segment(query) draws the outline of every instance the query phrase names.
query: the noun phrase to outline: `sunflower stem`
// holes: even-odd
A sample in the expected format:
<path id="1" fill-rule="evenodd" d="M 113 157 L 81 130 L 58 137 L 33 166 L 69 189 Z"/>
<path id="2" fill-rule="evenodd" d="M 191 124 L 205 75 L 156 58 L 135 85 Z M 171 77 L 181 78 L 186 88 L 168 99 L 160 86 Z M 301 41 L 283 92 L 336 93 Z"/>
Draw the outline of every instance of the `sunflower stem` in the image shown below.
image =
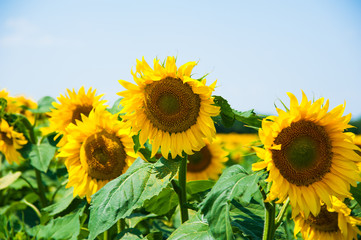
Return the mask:
<path id="1" fill-rule="evenodd" d="M 103 240 L 108 240 L 108 236 L 109 234 L 108 230 L 106 230 L 103 235 Z"/>
<path id="2" fill-rule="evenodd" d="M 186 183 L 187 163 L 187 154 L 184 154 L 184 156 L 181 161 L 179 169 L 179 184 L 180 190 L 178 194 L 180 207 L 181 215 L 181 219 L 182 223 L 183 223 L 189 219 L 188 210 L 186 205 L 187 201 L 186 188 Z"/>
<path id="3" fill-rule="evenodd" d="M 265 221 L 263 235 L 263 240 L 270 240 L 274 239 L 275 229 L 276 231 L 275 224 L 275 207 L 274 203 L 270 202 L 266 202 L 264 203 L 265 207 Z"/>
<path id="4" fill-rule="evenodd" d="M 47 206 L 47 200 L 45 196 L 45 192 L 43 182 L 42 184 L 42 179 L 40 171 L 38 169 L 34 168 L 36 175 L 37 182 L 38 188 L 38 194 L 40 199 L 41 207 L 43 208 Z"/>
<path id="5" fill-rule="evenodd" d="M 266 201 L 267 197 L 267 196 L 264 190 L 261 185 L 259 185 L 259 189 L 262 195 L 264 201 L 265 211 L 265 218 L 263 236 L 262 240 L 273 240 L 276 228 L 275 227 L 275 213 L 276 211 L 274 202 Z"/>
<path id="6" fill-rule="evenodd" d="M 117 232 L 118 234 L 124 230 L 125 228 L 125 219 L 119 219 L 117 222 Z"/>
<path id="7" fill-rule="evenodd" d="M 286 201 L 283 205 L 282 208 L 279 213 L 275 221 L 275 230 L 279 227 L 282 221 L 284 215 L 290 202 L 290 200 L 288 197 Z"/>

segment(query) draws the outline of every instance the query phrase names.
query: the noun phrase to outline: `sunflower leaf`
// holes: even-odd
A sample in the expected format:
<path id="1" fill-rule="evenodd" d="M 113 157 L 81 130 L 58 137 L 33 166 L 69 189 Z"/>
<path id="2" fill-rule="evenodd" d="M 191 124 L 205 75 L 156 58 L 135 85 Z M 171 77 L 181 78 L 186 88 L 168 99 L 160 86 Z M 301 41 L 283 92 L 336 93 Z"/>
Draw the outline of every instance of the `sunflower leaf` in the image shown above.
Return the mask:
<path id="1" fill-rule="evenodd" d="M 55 102 L 55 99 L 49 96 L 45 96 L 38 101 L 38 105 L 37 109 L 29 109 L 31 112 L 36 113 L 43 113 L 50 112 L 50 109 L 54 107 L 53 106 L 52 103 Z"/>
<path id="2" fill-rule="evenodd" d="M 89 239 L 92 240 L 99 234 L 110 228 L 112 226 L 120 219 L 128 216 L 136 209 L 141 207 L 144 203 L 146 201 L 159 194 L 171 181 L 177 172 L 180 161 L 161 159 L 156 164 L 147 163 L 138 158 L 134 164 L 128 169 L 126 173 L 111 181 L 107 184 L 95 194 L 92 197 L 90 212 L 89 229 L 90 230 Z"/>
<path id="3" fill-rule="evenodd" d="M 30 151 L 28 155 L 31 165 L 38 169 L 39 170 L 45 173 L 47 172 L 51 160 L 54 156 L 56 151 L 56 148 L 45 141 L 44 142 L 38 145 L 36 145 L 32 144 L 31 147 Z"/>
<path id="4" fill-rule="evenodd" d="M 213 235 L 216 239 L 233 239 L 233 234 L 230 215 L 230 202 L 236 197 L 244 203 L 249 203 L 254 193 L 258 192 L 258 187 L 257 183 L 260 177 L 260 174 L 253 174 L 249 175 L 244 168 L 238 165 L 235 165 L 225 170 L 221 176 L 200 206 L 201 211 L 205 216 L 209 224 L 210 230 Z"/>
<path id="5" fill-rule="evenodd" d="M 120 102 L 122 98 L 120 98 L 116 100 L 111 108 L 107 108 L 108 111 L 113 114 L 120 114 L 118 113 L 122 110 L 123 106 L 120 103 Z"/>
<path id="6" fill-rule="evenodd" d="M 184 240 L 203 239 L 207 240 L 207 239 L 211 240 L 214 239 L 211 234 L 209 230 L 209 227 L 205 220 L 200 216 L 197 213 L 196 215 L 186 222 L 184 223 L 172 233 L 168 240 L 177 240 L 181 239 Z"/>
<path id="7" fill-rule="evenodd" d="M 261 126 L 261 121 L 262 119 L 254 113 L 254 109 L 243 112 L 233 110 L 233 112 L 235 115 L 235 119 L 248 125 L 253 127 L 260 128 Z"/>
<path id="8" fill-rule="evenodd" d="M 227 100 L 220 96 L 214 96 L 214 101 L 215 105 L 220 107 L 220 115 L 224 126 L 227 127 L 232 127 L 232 126 L 234 123 L 235 119 L 235 115 L 232 109 Z"/>
<path id="9" fill-rule="evenodd" d="M 82 215 L 86 205 L 85 204 L 82 208 L 78 209 L 78 211 L 72 214 L 69 214 L 65 216 L 50 220 L 48 224 L 44 226 L 45 225 L 41 225 L 40 224 L 38 233 L 36 235 L 37 239 L 56 239 L 54 240 L 60 239 L 67 239 L 76 240 L 80 232 L 80 223 L 79 216 L 81 216 Z"/>
<path id="10" fill-rule="evenodd" d="M 22 173 L 19 171 L 18 171 L 14 173 L 10 173 L 5 176 L 1 178 L 0 179 L 0 190 L 7 188 L 9 186 L 13 183 L 19 178 Z"/>
<path id="11" fill-rule="evenodd" d="M 358 182 L 357 187 L 355 187 L 351 186 L 350 192 L 352 193 L 352 197 L 356 200 L 359 205 L 361 206 L 361 183 L 359 183 Z"/>

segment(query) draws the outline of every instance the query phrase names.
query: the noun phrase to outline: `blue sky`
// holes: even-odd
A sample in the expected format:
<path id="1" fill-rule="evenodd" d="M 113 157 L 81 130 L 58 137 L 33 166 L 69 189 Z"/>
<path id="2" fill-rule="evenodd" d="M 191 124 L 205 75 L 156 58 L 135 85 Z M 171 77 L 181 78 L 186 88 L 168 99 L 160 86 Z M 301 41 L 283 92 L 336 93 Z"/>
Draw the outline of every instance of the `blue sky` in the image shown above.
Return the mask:
<path id="1" fill-rule="evenodd" d="M 256 113 L 275 114 L 274 104 L 280 105 L 279 100 L 289 103 L 286 92 L 292 92 L 300 98 L 302 88 L 311 99 L 322 97 L 330 99 L 331 108 L 346 102 L 346 113 L 352 113 L 354 119 L 361 116 L 361 1 L 306 0 L 288 1 L 101 1 L 31 1 L 5 0 L 0 2 L 0 89 L 5 88 L 13 95 L 24 94 L 37 100 L 46 95 L 57 97 L 65 92 L 66 88 L 92 87 L 104 95 L 111 105 L 118 97 L 115 93 L 124 90 L 117 80 L 122 79 L 132 81 L 131 68 L 135 68 L 136 60 L 143 57 L 151 63 L 155 57 L 163 59 L 167 56 L 177 56 L 179 65 L 189 61 L 200 61 L 194 72 L 197 78 L 209 72 L 207 79 L 209 83 L 218 80 L 218 86 L 214 94 L 228 99 L 232 107 L 240 111 L 255 109 Z"/>

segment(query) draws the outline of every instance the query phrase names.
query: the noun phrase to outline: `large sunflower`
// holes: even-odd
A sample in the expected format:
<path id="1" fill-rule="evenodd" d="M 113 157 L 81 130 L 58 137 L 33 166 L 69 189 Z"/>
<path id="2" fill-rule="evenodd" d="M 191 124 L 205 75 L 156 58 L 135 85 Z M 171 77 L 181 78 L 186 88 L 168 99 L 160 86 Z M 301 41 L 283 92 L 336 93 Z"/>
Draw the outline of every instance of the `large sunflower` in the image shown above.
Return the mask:
<path id="1" fill-rule="evenodd" d="M 290 101 L 290 109 L 286 111 L 277 108 L 278 116 L 270 116 L 263 120 L 259 135 L 265 149 L 255 148 L 257 154 L 263 161 L 253 164 L 253 170 L 260 170 L 266 168 L 269 172 L 268 181 L 273 183 L 267 200 L 273 200 L 278 198 L 278 202 L 282 202 L 289 196 L 293 211 L 296 215 L 300 211 L 304 211 L 306 218 L 310 212 L 316 217 L 321 208 L 320 199 L 330 207 L 329 194 L 341 198 L 350 197 L 350 184 L 356 187 L 356 181 L 360 181 L 360 174 L 357 167 L 356 162 L 361 161 L 361 157 L 353 151 L 359 148 L 352 143 L 352 137 L 343 131 L 351 125 L 348 125 L 352 114 L 343 116 L 345 105 L 339 105 L 328 113 L 329 101 L 323 106 L 324 98 L 319 99 L 313 103 L 307 99 L 306 95 L 302 91 L 303 97 L 300 105 L 293 94 L 289 93 Z"/>
<path id="2" fill-rule="evenodd" d="M 19 132 L 14 131 L 13 127 L 8 124 L 4 119 L 0 119 L 0 150 L 4 155 L 6 160 L 11 164 L 15 161 L 18 165 L 22 159 L 23 159 L 21 155 L 17 150 L 21 149 L 27 142 L 27 141 L 22 133 L 17 133 Z"/>
<path id="3" fill-rule="evenodd" d="M 58 97 L 59 103 L 55 102 L 53 104 L 54 107 L 49 114 L 50 118 L 49 120 L 50 124 L 50 130 L 58 133 L 56 137 L 57 138 L 62 135 L 64 136 L 58 145 L 61 146 L 66 143 L 66 137 L 67 133 L 66 128 L 71 123 L 76 124 L 76 120 L 81 120 L 81 115 L 88 116 L 91 110 L 100 105 L 103 105 L 107 100 L 99 100 L 103 95 L 96 96 L 96 90 L 92 91 L 92 88 L 89 88 L 87 94 L 82 86 L 77 94 L 74 89 L 71 91 L 67 88 L 68 97 L 67 95 Z"/>
<path id="4" fill-rule="evenodd" d="M 69 181 L 66 187 L 74 187 L 73 195 L 82 197 L 86 196 L 88 201 L 90 201 L 90 197 L 108 182 L 124 173 L 132 163 L 136 157 L 133 148 L 133 141 L 129 133 L 129 129 L 125 129 L 123 124 L 117 120 L 117 116 L 110 113 L 103 108 L 96 108 L 90 112 L 88 117 L 82 115 L 82 121 L 76 119 L 76 124 L 69 124 L 68 129 L 68 141 L 60 150 L 59 157 L 64 157 L 66 166 L 69 174 Z"/>
<path id="5" fill-rule="evenodd" d="M 295 223 L 294 235 L 296 236 L 300 231 L 304 240 L 322 240 L 326 239 L 331 240 L 348 240 L 357 239 L 357 235 L 361 233 L 357 226 L 357 225 L 361 225 L 361 219 L 354 217 L 350 216 L 351 210 L 343 203 L 335 197 L 331 198 L 332 207 L 327 207 L 326 205 L 322 205 L 320 213 L 316 217 L 311 213 L 307 219 L 301 213 L 294 219 Z"/>
<path id="6" fill-rule="evenodd" d="M 227 157 L 228 153 L 221 148 L 218 138 L 211 143 L 207 140 L 205 140 L 205 146 L 199 151 L 194 152 L 192 155 L 188 155 L 187 174 L 187 181 L 196 180 L 206 180 L 211 179 L 215 180 L 218 179 L 219 175 L 224 167 L 224 162 L 226 162 L 228 158 Z"/>
<path id="7" fill-rule="evenodd" d="M 206 87 L 206 79 L 196 80 L 191 78 L 191 71 L 197 62 L 188 62 L 177 69 L 174 57 L 168 57 L 163 67 L 156 58 L 154 61 L 154 70 L 150 67 L 144 59 L 141 61 L 137 60 L 136 72 L 132 74 L 137 85 L 121 80 L 118 82 L 128 90 L 117 93 L 124 97 L 121 101 L 122 106 L 124 107 L 122 111 L 127 113 L 124 117 L 132 127 L 132 131 L 137 133 L 141 130 L 139 135 L 140 143 L 144 144 L 148 138 L 152 146 L 152 155 L 153 157 L 161 146 L 161 154 L 167 159 L 170 150 L 173 159 L 176 155 L 182 156 L 183 151 L 188 154 L 192 154 L 192 151 L 199 151 L 204 145 L 203 137 L 211 141 L 215 135 L 215 128 L 211 117 L 219 114 L 219 107 L 215 106 L 211 94 L 214 89 L 216 82 Z"/>

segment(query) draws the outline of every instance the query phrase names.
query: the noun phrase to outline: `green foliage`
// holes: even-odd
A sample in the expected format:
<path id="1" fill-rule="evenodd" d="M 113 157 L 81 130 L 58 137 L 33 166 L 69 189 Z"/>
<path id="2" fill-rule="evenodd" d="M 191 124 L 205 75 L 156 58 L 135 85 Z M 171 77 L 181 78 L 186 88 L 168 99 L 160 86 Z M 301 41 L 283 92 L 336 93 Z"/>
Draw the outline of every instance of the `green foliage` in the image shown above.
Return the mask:
<path id="1" fill-rule="evenodd" d="M 120 99 L 117 99 L 114 103 L 112 107 L 107 109 L 110 113 L 115 114 L 119 114 L 120 110 L 121 111 L 123 107 L 124 106 L 120 105 L 120 102 L 122 98 L 118 98 Z"/>
<path id="2" fill-rule="evenodd" d="M 48 143 L 47 142 L 43 142 L 42 144 L 36 145 L 32 144 L 30 150 L 28 154 L 28 158 L 30 159 L 31 165 L 35 167 L 37 169 L 45 173 L 47 172 L 50 162 L 53 158 L 55 154 L 56 148 Z"/>
<path id="3" fill-rule="evenodd" d="M 64 196 L 63 194 L 62 200 L 44 208 L 43 211 L 47 212 L 50 216 L 52 216 L 60 213 L 66 209 L 72 202 L 74 198 L 73 197 L 73 188 L 71 188 L 66 190 Z"/>
<path id="4" fill-rule="evenodd" d="M 150 199 L 145 201 L 143 205 L 146 211 L 153 213 L 157 215 L 164 215 L 175 208 L 178 204 L 178 197 L 175 191 L 170 187 L 166 187 L 156 196 Z"/>
<path id="5" fill-rule="evenodd" d="M 5 113 L 5 112 L 7 105 L 7 100 L 4 98 L 0 98 L 0 119 L 2 118 Z"/>
<path id="6" fill-rule="evenodd" d="M 50 112 L 50 108 L 51 110 L 53 107 L 52 103 L 55 102 L 55 99 L 49 96 L 45 96 L 38 101 L 37 105 L 38 105 L 37 109 L 29 109 L 31 112 L 39 114 Z"/>
<path id="7" fill-rule="evenodd" d="M 22 172 L 18 171 L 14 173 L 9 173 L 9 174 L 1 178 L 0 179 L 0 190 L 7 188 L 9 186 L 13 183 L 20 177 L 21 173 Z"/>
<path id="8" fill-rule="evenodd" d="M 50 239 L 61 240 L 65 239 L 76 240 L 80 232 L 80 222 L 79 218 L 83 213 L 85 205 L 74 213 L 65 216 L 50 220 L 49 224 L 38 226 L 38 230 L 36 235 L 38 239 L 43 239 L 45 240 Z"/>
<path id="9" fill-rule="evenodd" d="M 232 127 L 236 119 L 237 120 L 241 122 L 242 122 L 251 127 L 257 128 L 261 127 L 261 118 L 255 114 L 253 110 L 242 112 L 232 109 L 227 100 L 220 96 L 214 96 L 214 99 L 215 105 L 220 107 L 220 114 L 222 121 L 223 125 L 226 127 Z"/>
<path id="10" fill-rule="evenodd" d="M 258 174 L 253 174 L 249 175 L 240 165 L 234 165 L 225 170 L 206 198 L 201 205 L 201 211 L 205 216 L 209 224 L 211 232 L 216 239 L 233 239 L 233 234 L 230 215 L 230 202 L 236 197 L 245 203 L 249 203 L 254 193 L 258 191 L 258 187 L 257 183 L 260 177 Z"/>
<path id="11" fill-rule="evenodd" d="M 356 187 L 351 186 L 350 192 L 352 193 L 352 197 L 356 200 L 359 205 L 361 205 L 361 183 L 358 183 Z"/>
<path id="12" fill-rule="evenodd" d="M 197 239 L 208 240 L 212 240 L 214 239 L 212 235 L 209 230 L 209 227 L 207 223 L 200 215 L 197 214 L 189 220 L 183 224 L 176 230 L 172 233 L 168 240 L 192 240 Z"/>
<path id="13" fill-rule="evenodd" d="M 93 239 L 99 234 L 113 226 L 117 220 L 127 217 L 136 209 L 141 207 L 144 203 L 146 201 L 159 194 L 171 181 L 177 172 L 179 161 L 173 161 L 162 158 L 155 164 L 147 163 L 139 159 L 130 167 L 126 173 L 115 179 L 110 182 L 95 194 L 92 198 L 89 225 L 90 234 L 89 235 L 89 239 Z"/>

